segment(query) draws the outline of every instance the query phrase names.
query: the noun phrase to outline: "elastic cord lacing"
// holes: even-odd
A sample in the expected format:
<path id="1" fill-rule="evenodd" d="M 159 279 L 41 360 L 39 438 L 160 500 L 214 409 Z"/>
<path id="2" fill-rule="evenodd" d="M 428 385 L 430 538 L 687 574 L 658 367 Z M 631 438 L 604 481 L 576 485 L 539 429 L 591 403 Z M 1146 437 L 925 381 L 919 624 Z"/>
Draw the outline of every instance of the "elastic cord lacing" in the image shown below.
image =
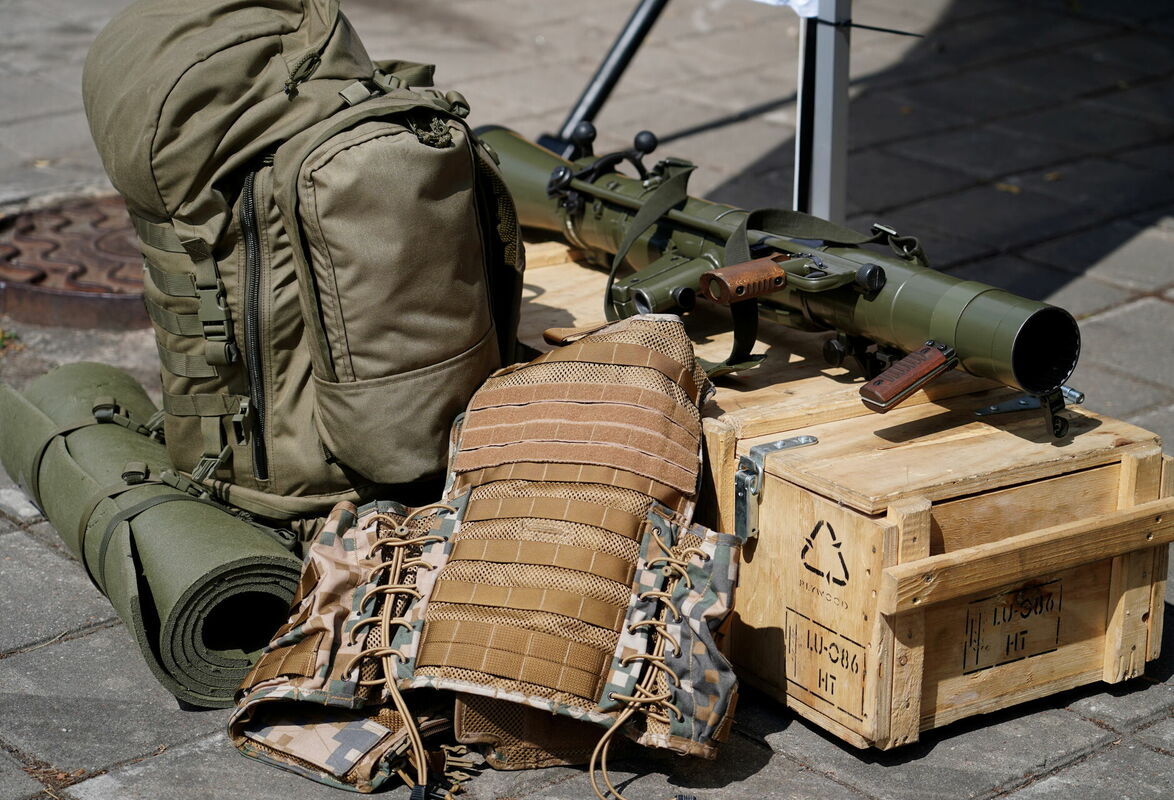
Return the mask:
<path id="1" fill-rule="evenodd" d="M 368 584 L 375 582 L 379 573 L 385 573 L 384 582 L 369 590 L 362 599 L 359 608 L 365 608 L 370 600 L 379 597 L 371 616 L 359 620 L 350 632 L 350 644 L 356 643 L 359 632 L 377 624 L 381 634 L 379 646 L 366 648 L 355 655 L 343 672 L 347 675 L 360 667 L 364 659 L 373 659 L 383 674 L 371 679 L 359 678 L 358 686 L 384 686 L 401 718 L 409 740 L 411 759 L 416 770 L 416 787 L 428 787 L 428 758 L 418 726 L 396 684 L 394 660 L 405 661 L 403 652 L 390 646 L 397 628 L 411 626 L 405 615 L 413 603 L 422 597 L 414 585 L 415 575 L 419 569 L 431 570 L 435 568 L 419 557 L 428 544 L 445 541 L 443 536 L 413 531 L 409 526 L 411 522 L 425 512 L 440 510 L 454 513 L 456 509 L 449 505 L 437 503 L 415 509 L 399 523 L 392 515 L 378 514 L 371 517 L 371 523 L 377 526 L 377 538 L 368 551 L 367 558 L 373 558 L 381 551 L 382 561 L 371 568 L 365 577 Z M 411 786 L 407 775 L 400 773 Z"/>
<path id="2" fill-rule="evenodd" d="M 682 711 L 670 701 L 671 691 L 669 685 L 680 687 L 680 678 L 665 662 L 666 646 L 671 646 L 675 658 L 681 655 L 681 643 L 667 631 L 667 616 L 671 615 L 673 622 L 681 622 L 682 614 L 671 598 L 681 580 L 691 589 L 693 585 L 687 571 L 688 559 L 695 555 L 704 560 L 709 560 L 709 555 L 697 547 L 686 548 L 675 557 L 654 527 L 652 534 L 652 542 L 664 555 L 647 561 L 649 568 L 660 568 L 667 579 L 663 590 L 649 590 L 638 595 L 640 600 L 653 599 L 661 605 L 663 611 L 655 617 L 630 624 L 627 631 L 634 632 L 642 628 L 650 629 L 656 639 L 650 653 L 626 655 L 620 662 L 623 667 L 640 660 L 647 666 L 632 695 L 609 694 L 608 699 L 626 704 L 600 739 L 591 755 L 589 773 L 592 787 L 598 800 L 609 800 L 609 796 L 599 788 L 597 774 L 601 775 L 612 800 L 627 800 L 610 779 L 607 762 L 611 741 L 629 719 L 638 711 L 663 724 L 670 724 L 669 711 L 678 722 L 684 719 Z M 665 690 L 658 693 L 656 687 L 662 675 L 665 679 Z"/>

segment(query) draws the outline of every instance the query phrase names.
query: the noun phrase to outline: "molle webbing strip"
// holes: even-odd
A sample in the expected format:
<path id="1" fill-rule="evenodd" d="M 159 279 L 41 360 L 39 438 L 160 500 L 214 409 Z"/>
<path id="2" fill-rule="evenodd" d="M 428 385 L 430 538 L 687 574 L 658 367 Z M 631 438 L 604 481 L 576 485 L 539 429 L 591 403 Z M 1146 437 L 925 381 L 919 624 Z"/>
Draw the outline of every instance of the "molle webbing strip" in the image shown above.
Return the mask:
<path id="1" fill-rule="evenodd" d="M 699 428 L 699 418 L 696 408 L 686 408 L 664 393 L 641 387 L 615 383 L 591 383 L 577 382 L 555 383 L 544 382 L 512 386 L 483 388 L 476 393 L 469 404 L 469 413 L 496 407 L 523 406 L 534 403 L 559 402 L 583 404 L 600 403 L 627 405 L 653 409 L 661 413 L 686 431 L 693 432 Z"/>
<path id="2" fill-rule="evenodd" d="M 584 445 L 604 448 L 612 454 L 606 463 L 616 467 L 616 451 L 633 453 L 633 457 L 650 457 L 686 470 L 698 463 L 698 444 L 684 445 L 636 426 L 598 422 L 582 422 L 535 420 L 514 425 L 496 426 L 462 431 L 461 444 L 463 451 L 472 452 L 485 448 L 500 448 L 517 445 Z"/>
<path id="3" fill-rule="evenodd" d="M 154 248 L 168 252 L 185 254 L 186 253 L 173 227 L 168 223 L 156 223 L 143 219 L 130 211 L 129 215 L 133 226 L 140 241 L 145 244 Z"/>
<path id="4" fill-rule="evenodd" d="M 579 620 L 585 623 L 609 630 L 618 632 L 624 617 L 626 609 L 573 592 L 558 589 L 491 585 L 466 581 L 445 580 L 437 583 L 430 597 L 430 602 L 472 605 L 494 608 L 507 608 L 525 611 L 545 612 Z"/>
<path id="5" fill-rule="evenodd" d="M 627 585 L 631 583 L 634 565 L 629 561 L 588 548 L 544 542 L 521 540 L 477 539 L 463 539 L 454 544 L 449 561 L 470 560 L 505 563 L 520 563 L 564 568 L 588 573 Z"/>
<path id="6" fill-rule="evenodd" d="M 638 474 L 610 467 L 583 464 L 535 463 L 520 462 L 463 473 L 459 478 L 461 486 L 477 486 L 499 481 L 522 480 L 537 482 L 588 483 L 612 486 L 639 492 L 653 498 L 664 505 L 675 508 L 682 494 L 676 489 Z"/>
<path id="7" fill-rule="evenodd" d="M 527 366 L 552 362 L 589 362 L 648 368 L 659 372 L 681 387 L 693 402 L 698 402 L 699 389 L 691 371 L 676 361 L 655 351 L 639 345 L 622 343 L 599 342 L 583 340 L 546 353 L 532 360 Z"/>
<path id="8" fill-rule="evenodd" d="M 162 398 L 164 411 L 173 416 L 185 417 L 189 416 L 208 417 L 215 417 L 234 414 L 239 411 L 241 402 L 247 398 L 243 396 L 230 394 L 185 394 L 177 395 L 164 392 Z"/>
<path id="9" fill-rule="evenodd" d="M 203 330 L 198 314 L 179 314 L 163 308 L 149 298 L 144 296 L 144 304 L 149 318 L 159 327 L 172 334 L 188 336 L 202 336 Z"/>
<path id="10" fill-rule="evenodd" d="M 194 274 L 190 273 L 171 273 L 163 270 L 147 259 L 145 265 L 152 284 L 162 293 L 175 297 L 197 297 Z"/>
<path id="11" fill-rule="evenodd" d="M 521 518 L 537 517 L 546 519 L 571 521 L 605 529 L 630 539 L 639 538 L 645 524 L 645 518 L 616 509 L 603 507 L 593 503 L 568 499 L 544 497 L 528 498 L 507 498 L 478 499 L 469 503 L 463 519 L 468 522 L 516 517 Z"/>
<path id="12" fill-rule="evenodd" d="M 190 355 L 179 353 L 166 349 L 161 345 L 157 345 L 158 352 L 162 366 L 169 372 L 178 376 L 192 378 L 212 378 L 218 375 L 216 368 L 207 361 L 203 355 Z"/>
<path id="13" fill-rule="evenodd" d="M 631 447 L 648 452 L 660 452 L 662 443 L 670 443 L 691 454 L 697 450 L 700 438 L 699 425 L 690 431 L 674 424 L 658 412 L 650 409 L 607 403 L 585 404 L 554 402 L 543 402 L 520 406 L 508 406 L 476 410 L 466 414 L 461 436 L 462 448 L 516 442 L 525 440 L 578 441 L 606 441 L 626 443 Z M 642 435 L 633 437 L 633 430 Z"/>
<path id="14" fill-rule="evenodd" d="M 518 462 L 545 462 L 569 464 L 587 464 L 618 469 L 644 476 L 689 495 L 694 494 L 698 468 L 695 463 L 691 468 L 667 462 L 660 458 L 620 446 L 603 443 L 543 442 L 522 442 L 509 445 L 459 451 L 454 461 L 453 470 L 460 473 Z"/>
<path id="15" fill-rule="evenodd" d="M 291 645 L 284 646 L 272 651 L 264 653 L 250 672 L 242 682 L 240 691 L 247 691 L 259 683 L 281 676 L 314 677 L 318 649 L 325 635 L 325 631 L 320 631 Z"/>
<path id="16" fill-rule="evenodd" d="M 612 655 L 561 637 L 499 625 L 456 621 L 438 621 L 425 623 L 420 653 L 417 660 L 419 666 L 470 670 L 547 687 L 595 701 L 601 679 L 606 671 Z"/>

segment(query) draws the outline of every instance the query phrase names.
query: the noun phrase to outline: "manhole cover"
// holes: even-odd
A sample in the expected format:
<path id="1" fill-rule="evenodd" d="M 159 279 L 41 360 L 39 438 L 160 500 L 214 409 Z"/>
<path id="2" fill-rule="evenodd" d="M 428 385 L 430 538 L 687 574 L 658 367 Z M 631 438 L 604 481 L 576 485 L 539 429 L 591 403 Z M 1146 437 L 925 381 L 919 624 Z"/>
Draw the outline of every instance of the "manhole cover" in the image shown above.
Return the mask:
<path id="1" fill-rule="evenodd" d="M 124 329 L 147 327 L 149 322 L 142 304 L 142 259 L 122 198 L 114 196 L 73 200 L 57 207 L 20 214 L 0 231 L 0 312 L 22 322 L 81 328 Z"/>

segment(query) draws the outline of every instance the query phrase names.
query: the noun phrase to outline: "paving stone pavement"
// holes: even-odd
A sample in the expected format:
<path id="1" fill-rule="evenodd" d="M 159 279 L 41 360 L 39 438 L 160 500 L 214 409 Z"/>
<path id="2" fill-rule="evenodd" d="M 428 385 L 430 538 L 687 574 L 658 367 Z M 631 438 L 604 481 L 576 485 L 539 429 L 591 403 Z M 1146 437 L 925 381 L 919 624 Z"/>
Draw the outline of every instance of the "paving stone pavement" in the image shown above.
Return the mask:
<path id="1" fill-rule="evenodd" d="M 1066 306 L 1081 319 L 1084 355 L 1072 383 L 1087 393 L 1089 407 L 1148 428 L 1174 444 L 1174 10 L 1167 0 L 856 0 L 855 21 L 928 34 L 922 40 L 863 30 L 853 31 L 849 180 L 849 221 L 859 228 L 879 219 L 921 236 L 931 259 L 942 269 Z M 342 797 L 340 793 L 236 756 L 221 733 L 227 712 L 181 711 L 135 655 L 131 638 L 12 481 L 0 472 L 0 800 L 46 799 Z M 1116 686 L 1096 684 L 927 733 L 919 743 L 887 753 L 857 751 L 811 727 L 753 691 L 744 695 L 731 741 L 716 765 L 651 753 L 616 766 L 632 798 L 695 794 L 701 798 L 1167 798 L 1174 780 L 1174 607 L 1167 593 L 1165 650 L 1142 677 Z M 641 127 L 661 135 L 662 151 L 697 161 L 693 192 L 743 206 L 788 205 L 792 170 L 797 19 L 792 12 L 742 0 L 678 0 L 670 5 L 599 119 L 599 147 L 624 147 Z M 343 0 L 373 56 L 437 62 L 439 81 L 457 86 L 470 98 L 476 123 L 504 123 L 531 137 L 556 129 L 635 0 L 448 0 Z M 0 216 L 71 194 L 109 191 L 81 110 L 80 78 L 86 47 L 124 0 L 0 0 Z M 0 378 L 19 387 L 55 364 L 87 358 L 129 368 L 158 399 L 154 346 L 148 331 L 123 334 L 46 328 L 0 317 L 0 328 L 20 338 L 0 353 Z M 469 788 L 473 800 L 586 797 L 591 792 L 580 768 L 486 774 Z"/>

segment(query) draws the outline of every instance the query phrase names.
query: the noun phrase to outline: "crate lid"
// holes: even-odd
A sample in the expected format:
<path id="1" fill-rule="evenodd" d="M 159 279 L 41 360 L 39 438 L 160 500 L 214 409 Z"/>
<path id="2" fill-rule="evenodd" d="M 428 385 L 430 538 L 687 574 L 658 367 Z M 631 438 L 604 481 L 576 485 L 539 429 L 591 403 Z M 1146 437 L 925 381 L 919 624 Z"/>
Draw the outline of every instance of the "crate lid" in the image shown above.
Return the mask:
<path id="1" fill-rule="evenodd" d="M 1016 395 L 1003 388 L 897 409 L 883 415 L 873 414 L 795 429 L 783 435 L 773 434 L 740 441 L 736 450 L 743 455 L 754 445 L 801 434 L 817 436 L 818 444 L 767 455 L 764 471 L 865 513 L 881 513 L 898 499 L 916 495 L 935 501 L 983 492 L 1119 461 L 1125 451 L 1161 443 L 1157 435 L 1129 424 L 1073 408 L 1065 412 L 1071 421 L 1069 437 L 1056 441 L 1045 428 L 1042 411 L 1027 411 L 977 418 L 974 410 Z"/>

